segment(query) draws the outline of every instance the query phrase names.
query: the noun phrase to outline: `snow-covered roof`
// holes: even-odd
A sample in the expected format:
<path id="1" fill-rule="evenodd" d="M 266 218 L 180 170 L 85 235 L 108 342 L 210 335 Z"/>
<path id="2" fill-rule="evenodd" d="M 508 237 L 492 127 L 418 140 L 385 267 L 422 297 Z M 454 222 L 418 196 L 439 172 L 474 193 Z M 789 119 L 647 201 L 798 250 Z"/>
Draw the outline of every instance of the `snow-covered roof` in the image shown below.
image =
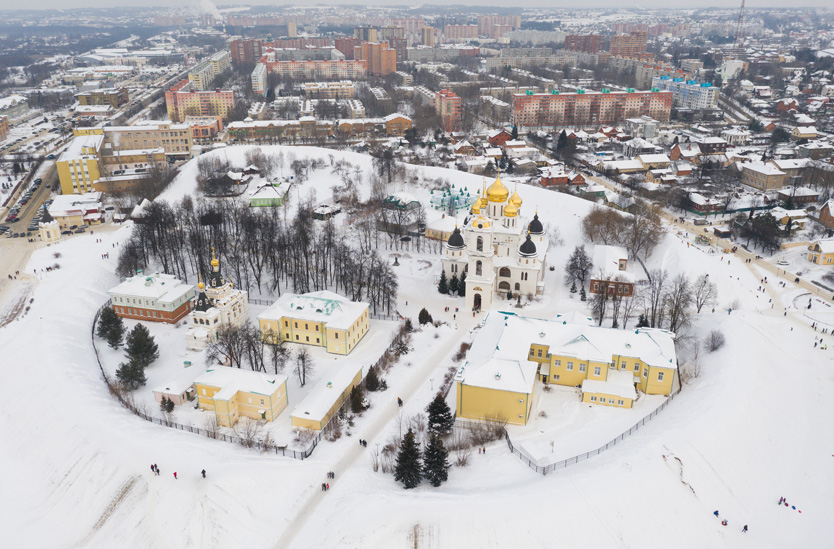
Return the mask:
<path id="1" fill-rule="evenodd" d="M 798 159 L 787 159 L 777 160 L 775 159 L 771 161 L 777 168 L 781 170 L 792 169 L 804 168 L 811 160 L 807 158 L 800 158 Z"/>
<path id="2" fill-rule="evenodd" d="M 669 163 L 670 161 L 666 154 L 661 153 L 659 154 L 642 154 L 637 157 L 641 162 L 646 163 Z"/>
<path id="3" fill-rule="evenodd" d="M 218 366 L 207 371 L 195 379 L 193 383 L 221 388 L 212 398 L 220 400 L 228 400 L 239 391 L 264 395 L 272 395 L 284 384 L 287 378 L 281 374 L 270 374 L 230 367 Z"/>
<path id="4" fill-rule="evenodd" d="M 172 275 L 157 273 L 153 274 L 139 274 L 135 276 L 126 278 L 123 282 L 112 288 L 108 292 L 111 297 L 118 296 L 125 296 L 155 299 L 159 303 L 173 303 L 182 297 L 187 297 L 189 293 L 193 293 L 194 287 L 181 281 Z"/>
<path id="5" fill-rule="evenodd" d="M 636 391 L 634 385 L 634 377 L 632 372 L 613 369 L 608 369 L 607 380 L 601 380 L 585 379 L 582 383 L 582 393 L 588 393 L 605 394 L 632 399 L 636 398 Z"/>
<path id="6" fill-rule="evenodd" d="M 257 317 L 261 319 L 272 320 L 279 320 L 283 317 L 287 317 L 325 323 L 325 328 L 348 329 L 368 308 L 368 303 L 362 302 L 353 302 L 344 297 L 332 292 L 324 290 L 305 294 L 297 294 L 285 293 L 271 306 Z"/>
<path id="7" fill-rule="evenodd" d="M 834 253 L 834 239 L 823 239 L 812 242 L 812 246 L 818 246 L 821 253 Z"/>
<path id="8" fill-rule="evenodd" d="M 192 366 L 193 367 L 186 367 L 170 381 L 153 389 L 153 393 L 170 394 L 182 394 L 193 385 L 194 380 L 206 371 L 201 368 Z"/>
<path id="9" fill-rule="evenodd" d="M 322 378 L 310 392 L 296 407 L 290 415 L 300 419 L 322 421 L 333 406 L 351 384 L 360 370 L 362 365 L 351 364 L 341 364 L 334 374 Z"/>
<path id="10" fill-rule="evenodd" d="M 57 195 L 53 198 L 53 202 L 48 209 L 49 213 L 54 217 L 61 217 L 69 215 L 80 215 L 88 213 L 92 210 L 96 211 L 101 208 L 101 192 L 88 192 L 90 193 L 78 194 Z"/>
<path id="11" fill-rule="evenodd" d="M 775 166 L 771 164 L 760 162 L 750 162 L 742 164 L 742 168 L 746 170 L 752 171 L 764 175 L 768 176 L 781 175 L 785 174 Z"/>

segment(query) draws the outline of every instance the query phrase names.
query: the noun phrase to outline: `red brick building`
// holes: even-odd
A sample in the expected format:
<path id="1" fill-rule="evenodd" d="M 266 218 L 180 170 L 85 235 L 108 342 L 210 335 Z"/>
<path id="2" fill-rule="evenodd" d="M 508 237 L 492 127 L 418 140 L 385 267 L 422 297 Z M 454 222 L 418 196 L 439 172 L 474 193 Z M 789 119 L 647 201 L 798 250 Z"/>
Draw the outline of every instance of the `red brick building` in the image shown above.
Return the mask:
<path id="1" fill-rule="evenodd" d="M 565 39 L 565 50 L 578 51 L 594 54 L 604 50 L 605 48 L 605 37 L 601 35 L 568 35 Z"/>
<path id="2" fill-rule="evenodd" d="M 490 133 L 488 137 L 488 141 L 491 147 L 503 148 L 504 144 L 508 141 L 512 139 L 511 133 L 506 131 L 507 130 L 496 130 Z"/>
<path id="3" fill-rule="evenodd" d="M 191 310 L 192 301 L 195 296 L 194 287 L 183 283 L 172 275 L 156 273 L 152 275 L 145 275 L 139 270 L 136 276 L 126 278 L 125 281 L 108 291 L 114 312 L 121 317 L 153 322 L 176 323 L 187 315 Z"/>
<path id="4" fill-rule="evenodd" d="M 342 53 L 345 57 L 346 60 L 354 60 L 354 48 L 361 45 L 361 39 L 351 37 L 335 38 L 335 49 Z"/>
<path id="5" fill-rule="evenodd" d="M 435 109 L 442 121 L 443 131 L 448 132 L 456 132 L 461 131 L 461 123 L 462 101 L 454 92 L 445 89 L 435 93 Z"/>
<path id="6" fill-rule="evenodd" d="M 639 57 L 647 51 L 647 39 L 648 33 L 645 31 L 634 31 L 627 35 L 619 35 L 611 37 L 610 42 L 610 53 L 615 56 L 632 57 Z"/>
<path id="7" fill-rule="evenodd" d="M 231 60 L 234 65 L 249 65 L 257 63 L 263 53 L 263 48 L 264 44 L 261 40 L 251 39 L 240 39 L 232 41 L 230 45 L 231 53 Z"/>

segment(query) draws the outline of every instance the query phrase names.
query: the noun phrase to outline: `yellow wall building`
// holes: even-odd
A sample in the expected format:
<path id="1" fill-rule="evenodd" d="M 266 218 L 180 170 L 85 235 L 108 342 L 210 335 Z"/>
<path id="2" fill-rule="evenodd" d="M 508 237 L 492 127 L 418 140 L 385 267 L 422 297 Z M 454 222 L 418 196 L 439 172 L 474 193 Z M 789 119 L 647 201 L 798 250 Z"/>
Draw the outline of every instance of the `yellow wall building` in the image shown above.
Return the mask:
<path id="1" fill-rule="evenodd" d="M 809 246 L 808 260 L 819 265 L 834 265 L 834 239 L 826 239 L 812 242 Z"/>
<path id="2" fill-rule="evenodd" d="M 87 193 L 94 190 L 94 185 L 101 176 L 100 155 L 101 146 L 104 139 L 102 135 L 88 135 L 74 138 L 66 150 L 61 155 L 56 162 L 56 166 L 63 195 Z"/>
<path id="3" fill-rule="evenodd" d="M 618 407 L 630 408 L 640 392 L 647 394 L 670 395 L 676 386 L 677 364 L 672 333 L 658 329 L 623 330 L 597 327 L 565 320 L 545 320 L 520 317 L 510 313 L 492 312 L 487 317 L 469 352 L 466 363 L 456 374 L 457 416 L 470 419 L 488 419 L 492 416 L 501 416 L 511 424 L 525 424 L 530 417 L 535 381 L 582 388 L 582 402 Z"/>
<path id="4" fill-rule="evenodd" d="M 261 335 L 266 340 L 276 341 L 280 339 L 284 341 L 325 347 L 329 353 L 348 355 L 369 330 L 369 305 L 363 302 L 352 302 L 337 294 L 327 291 L 321 291 L 304 294 L 284 294 L 258 318 Z"/>
<path id="5" fill-rule="evenodd" d="M 211 369 L 193 381 L 200 409 L 214 411 L 218 426 L 233 427 L 240 417 L 246 417 L 257 420 L 274 421 L 288 404 L 287 389 L 287 377 L 280 374 L 270 374 L 220 366 Z"/>
<path id="6" fill-rule="evenodd" d="M 304 398 L 291 414 L 292 423 L 294 426 L 317 430 L 323 429 L 342 405 L 349 397 L 353 388 L 362 382 L 362 369 L 360 365 L 341 365 L 335 374 L 320 381 L 318 385 Z"/>

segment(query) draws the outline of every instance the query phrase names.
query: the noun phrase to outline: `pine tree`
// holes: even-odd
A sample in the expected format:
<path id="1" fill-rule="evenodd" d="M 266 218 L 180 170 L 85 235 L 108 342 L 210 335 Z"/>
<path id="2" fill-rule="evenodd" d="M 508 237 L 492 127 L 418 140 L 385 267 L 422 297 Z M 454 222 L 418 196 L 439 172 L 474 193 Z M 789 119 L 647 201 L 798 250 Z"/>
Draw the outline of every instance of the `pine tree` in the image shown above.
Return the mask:
<path id="1" fill-rule="evenodd" d="M 97 330 L 96 335 L 106 340 L 111 348 L 117 348 L 121 345 L 125 330 L 124 324 L 122 320 L 111 307 L 106 307 L 101 313 Z"/>
<path id="2" fill-rule="evenodd" d="M 161 411 L 165 413 L 169 413 L 173 412 L 175 405 L 173 401 L 167 397 L 163 396 L 160 402 L 160 407 Z"/>
<path id="3" fill-rule="evenodd" d="M 447 278 L 444 270 L 441 274 L 440 280 L 438 284 L 438 289 L 439 293 L 444 294 L 449 294 L 449 287 Z"/>
<path id="4" fill-rule="evenodd" d="M 369 369 L 365 379 L 365 386 L 368 391 L 374 392 L 380 390 L 380 381 L 377 372 L 376 366 L 371 366 Z"/>
<path id="5" fill-rule="evenodd" d="M 645 314 L 640 314 L 638 319 L 637 328 L 648 327 L 649 327 L 649 323 L 647 318 Z"/>
<path id="6" fill-rule="evenodd" d="M 456 274 L 453 274 L 449 282 L 449 292 L 452 296 L 453 295 L 457 294 L 459 286 L 459 281 Z"/>
<path id="7" fill-rule="evenodd" d="M 513 140 L 517 140 L 518 138 L 518 130 L 516 126 L 513 126 L 511 132 L 511 139 Z"/>
<path id="8" fill-rule="evenodd" d="M 424 308 L 419 312 L 418 319 L 419 323 L 422 325 L 429 323 L 433 323 L 433 320 L 429 312 Z"/>
<path id="9" fill-rule="evenodd" d="M 126 356 L 130 361 L 135 362 L 145 368 L 159 357 L 159 353 L 158 348 L 148 330 L 144 325 L 140 323 L 135 326 L 128 335 L 126 341 Z"/>
<path id="10" fill-rule="evenodd" d="M 116 373 L 117 380 L 130 390 L 134 390 L 146 384 L 147 380 L 144 373 L 144 368 L 139 364 L 133 361 L 130 361 L 125 363 L 121 363 Z"/>
<path id="11" fill-rule="evenodd" d="M 587 300 L 587 296 L 584 287 L 580 289 L 580 298 L 583 302 Z"/>
<path id="12" fill-rule="evenodd" d="M 466 272 L 464 271 L 461 276 L 459 281 L 458 288 L 458 292 L 459 296 L 464 297 L 465 297 L 466 291 L 466 287 L 465 283 L 466 277 Z"/>
<path id="13" fill-rule="evenodd" d="M 421 453 L 415 439 L 413 431 L 409 429 L 402 441 L 400 447 L 396 460 L 394 475 L 395 480 L 402 483 L 406 489 L 414 488 L 420 484 L 422 474 Z"/>
<path id="14" fill-rule="evenodd" d="M 430 436 L 429 443 L 425 451 L 423 467 L 423 475 L 429 482 L 432 486 L 437 487 L 443 482 L 448 480 L 448 470 L 450 466 L 448 462 L 448 452 L 445 448 L 440 436 L 435 433 Z"/>
<path id="15" fill-rule="evenodd" d="M 453 429 L 455 420 L 448 405 L 439 391 L 436 396 L 428 406 L 426 410 L 428 414 L 428 428 L 430 432 L 442 435 L 450 433 Z"/>
<path id="16" fill-rule="evenodd" d="M 573 281 L 570 289 L 570 293 L 577 293 L 577 290 L 575 281 Z"/>
<path id="17" fill-rule="evenodd" d="M 360 413 L 366 409 L 364 400 L 365 402 L 364 392 L 361 385 L 357 385 L 352 388 L 350 395 L 351 411 L 355 414 Z"/>
<path id="18" fill-rule="evenodd" d="M 413 324 L 410 318 L 406 318 L 405 321 L 405 328 L 406 332 L 412 332 L 413 330 Z"/>

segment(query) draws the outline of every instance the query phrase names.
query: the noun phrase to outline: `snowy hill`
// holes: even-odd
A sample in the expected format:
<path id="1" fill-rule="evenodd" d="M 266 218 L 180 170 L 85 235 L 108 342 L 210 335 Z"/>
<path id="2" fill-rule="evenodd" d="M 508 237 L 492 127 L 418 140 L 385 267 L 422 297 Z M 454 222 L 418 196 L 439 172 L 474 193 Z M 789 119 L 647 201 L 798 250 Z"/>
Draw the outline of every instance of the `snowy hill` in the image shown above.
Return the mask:
<path id="1" fill-rule="evenodd" d="M 832 487 L 834 483 L 834 451 L 829 443 L 834 427 L 834 362 L 829 351 L 814 346 L 817 333 L 793 302 L 805 303 L 808 294 L 772 279 L 759 291 L 764 274 L 734 258 L 709 253 L 670 231 L 648 264 L 695 276 L 707 271 L 720 290 L 718 306 L 697 316 L 691 335 L 701 337 L 713 328 L 725 332 L 728 342 L 720 351 L 698 357 L 703 370 L 652 422 L 607 452 L 544 477 L 527 468 L 501 441 L 488 446 L 486 455 L 472 454 L 468 468 L 452 467 L 448 484 L 405 491 L 388 475 L 373 472 L 368 451 L 355 442 L 364 437 L 372 448 L 396 431 L 397 395 L 405 399 L 404 414 L 412 415 L 426 408 L 462 337 L 482 319 L 442 310 L 462 306 L 462 300 L 438 295 L 431 284 L 440 266 L 438 255 L 401 253 L 399 311 L 413 319 L 423 305 L 452 326 L 419 333 L 406 363 L 392 369 L 389 391 L 374 394 L 373 406 L 360 421 L 353 436 L 322 445 L 305 461 L 260 454 L 237 446 L 148 423 L 125 411 L 106 391 L 90 341 L 91 319 L 117 278 L 113 274 L 119 242 L 127 240 L 130 226 L 77 236 L 34 253 L 26 271 L 36 289 L 26 316 L 0 329 L 4 376 L 0 388 L 0 486 L 4 486 L 0 515 L 7 547 L 453 547 L 826 547 L 834 535 Z M 564 261 L 580 239 L 579 222 L 592 205 L 585 200 L 525 185 L 519 187 L 525 217 L 537 209 L 545 225 L 556 226 L 565 244 L 550 247 L 546 296 L 521 311 L 536 317 L 589 309 L 561 283 Z M 477 192 L 482 178 L 443 169 L 410 167 L 423 178 L 443 178 Z M 314 192 L 321 203 L 338 178 L 323 168 L 298 188 L 299 198 Z M 280 148 L 296 155 L 342 158 L 371 171 L 369 156 L 303 147 Z M 161 198 L 175 200 L 195 190 L 196 165 L 192 161 Z M 243 165 L 245 147 L 231 147 L 210 154 L 226 154 Z M 407 191 L 426 201 L 430 188 L 397 186 L 390 191 Z M 329 493 L 319 491 L 327 471 L 337 472 Z M 730 523 L 725 528 L 712 513 L 717 509 Z M 161 469 L 159 478 L 149 473 L 152 462 Z M 776 506 L 783 495 L 790 506 Z"/>

